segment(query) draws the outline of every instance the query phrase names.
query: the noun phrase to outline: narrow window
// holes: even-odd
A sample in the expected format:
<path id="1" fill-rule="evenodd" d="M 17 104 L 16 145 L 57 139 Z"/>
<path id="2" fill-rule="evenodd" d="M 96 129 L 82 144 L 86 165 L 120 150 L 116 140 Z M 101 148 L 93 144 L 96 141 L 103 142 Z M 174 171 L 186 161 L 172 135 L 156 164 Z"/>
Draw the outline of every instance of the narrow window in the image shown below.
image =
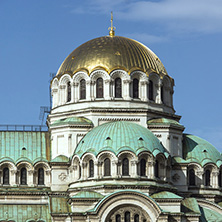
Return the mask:
<path id="1" fill-rule="evenodd" d="M 165 87 L 161 86 L 161 100 L 164 105 L 165 100 L 164 102 L 164 88 Z"/>
<path id="2" fill-rule="evenodd" d="M 81 166 L 79 164 L 79 180 L 81 177 Z"/>
<path id="3" fill-rule="evenodd" d="M 221 182 L 222 178 L 222 175 L 220 170 L 218 177 L 218 183 L 219 187 L 222 187 L 222 180 Z"/>
<path id="4" fill-rule="evenodd" d="M 134 217 L 134 222 L 139 222 L 139 215 L 137 213 Z"/>
<path id="5" fill-rule="evenodd" d="M 122 96 L 122 83 L 120 78 L 116 78 L 115 81 L 115 98 L 121 98 Z"/>
<path id="6" fill-rule="evenodd" d="M 96 81 L 96 98 L 103 98 L 103 79 L 102 78 L 98 78 Z"/>
<path id="7" fill-rule="evenodd" d="M 83 78 L 80 82 L 80 100 L 85 99 L 86 99 L 86 82 Z"/>
<path id="8" fill-rule="evenodd" d="M 155 177 L 158 178 L 159 178 L 159 162 L 160 161 L 156 160 L 154 171 Z"/>
<path id="9" fill-rule="evenodd" d="M 149 80 L 149 100 L 154 101 L 153 88 L 153 81 Z"/>
<path id="10" fill-rule="evenodd" d="M 121 217 L 118 213 L 116 216 L 116 222 L 121 222 Z"/>
<path id="11" fill-rule="evenodd" d="M 44 185 L 44 169 L 43 168 L 39 168 L 38 171 L 38 185 Z"/>
<path id="12" fill-rule="evenodd" d="M 206 170 L 205 173 L 205 186 L 210 186 L 210 178 L 211 174 L 210 170 Z"/>
<path id="13" fill-rule="evenodd" d="M 23 185 L 27 185 L 27 172 L 26 168 L 22 168 L 20 172 L 20 184 Z"/>
<path id="14" fill-rule="evenodd" d="M 128 176 L 129 174 L 129 160 L 126 158 L 124 158 L 122 162 L 122 175 L 124 176 Z"/>
<path id="15" fill-rule="evenodd" d="M 104 161 L 104 176 L 110 176 L 111 175 L 110 168 L 110 159 L 108 158 L 107 157 Z"/>
<path id="16" fill-rule="evenodd" d="M 140 164 L 140 176 L 145 176 L 146 174 L 146 163 L 145 159 L 141 159 Z"/>
<path id="17" fill-rule="evenodd" d="M 190 169 L 189 172 L 189 185 L 191 186 L 195 186 L 195 173 L 194 169 Z"/>
<path id="18" fill-rule="evenodd" d="M 89 163 L 89 177 L 94 177 L 94 164 L 93 160 L 90 160 Z"/>
<path id="19" fill-rule="evenodd" d="M 5 185 L 9 185 L 9 167 L 8 169 L 7 167 L 3 169 L 3 184 Z"/>
<path id="20" fill-rule="evenodd" d="M 133 98 L 139 98 L 139 80 L 135 78 L 133 80 Z"/>
<path id="21" fill-rule="evenodd" d="M 130 222 L 130 212 L 128 211 L 125 212 L 124 221 L 126 222 Z"/>
<path id="22" fill-rule="evenodd" d="M 67 102 L 70 102 L 71 100 L 71 85 L 69 81 L 67 84 Z"/>

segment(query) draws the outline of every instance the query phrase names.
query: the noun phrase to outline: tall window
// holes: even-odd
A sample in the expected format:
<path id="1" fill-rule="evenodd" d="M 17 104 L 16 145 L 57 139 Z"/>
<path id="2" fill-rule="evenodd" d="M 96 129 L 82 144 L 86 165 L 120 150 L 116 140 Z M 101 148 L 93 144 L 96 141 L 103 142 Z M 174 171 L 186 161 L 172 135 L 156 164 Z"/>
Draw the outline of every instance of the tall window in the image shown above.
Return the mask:
<path id="1" fill-rule="evenodd" d="M 116 222 L 121 222 L 121 217 L 118 213 L 116 216 Z"/>
<path id="2" fill-rule="evenodd" d="M 154 88 L 153 85 L 153 81 L 149 80 L 149 100 L 153 101 L 154 100 L 153 89 Z"/>
<path id="3" fill-rule="evenodd" d="M 139 215 L 137 213 L 134 217 L 134 222 L 139 222 Z"/>
<path id="4" fill-rule="evenodd" d="M 38 185 L 44 185 L 44 169 L 43 168 L 39 168 L 38 171 Z"/>
<path id="5" fill-rule="evenodd" d="M 194 169 L 190 169 L 189 172 L 189 185 L 191 186 L 195 186 L 195 173 Z"/>
<path id="6" fill-rule="evenodd" d="M 120 78 L 116 78 L 115 81 L 115 98 L 121 98 L 122 96 L 122 83 Z"/>
<path id="7" fill-rule="evenodd" d="M 80 101 L 82 99 L 86 99 L 86 82 L 83 78 L 80 82 Z"/>
<path id="8" fill-rule="evenodd" d="M 9 185 L 9 167 L 8 169 L 7 167 L 3 169 L 3 184 L 5 185 Z"/>
<path id="9" fill-rule="evenodd" d="M 67 84 L 67 102 L 70 102 L 71 100 L 71 84 L 69 81 Z"/>
<path id="10" fill-rule="evenodd" d="M 128 158 L 124 158 L 122 162 L 122 175 L 124 176 L 128 176 L 129 174 L 129 162 Z"/>
<path id="11" fill-rule="evenodd" d="M 220 170 L 218 177 L 218 183 L 219 187 L 222 187 L 222 180 L 221 182 L 222 178 L 222 175 Z"/>
<path id="12" fill-rule="evenodd" d="M 27 172 L 26 168 L 22 168 L 20 172 L 20 184 L 23 185 L 27 185 Z"/>
<path id="13" fill-rule="evenodd" d="M 146 174 L 146 160 L 145 159 L 141 159 L 140 162 L 140 169 L 139 173 L 140 171 L 140 176 L 145 176 Z"/>
<path id="14" fill-rule="evenodd" d="M 103 79 L 102 78 L 98 78 L 96 81 L 96 98 L 103 98 Z"/>
<path id="15" fill-rule="evenodd" d="M 126 211 L 124 217 L 124 222 L 130 222 L 130 212 L 128 211 Z"/>
<path id="16" fill-rule="evenodd" d="M 210 186 L 210 178 L 211 174 L 210 170 L 207 169 L 205 172 L 205 186 Z"/>
<path id="17" fill-rule="evenodd" d="M 135 78 L 133 80 L 133 98 L 139 98 L 139 80 Z"/>
<path id="18" fill-rule="evenodd" d="M 94 177 L 94 164 L 93 160 L 90 160 L 89 163 L 89 177 Z"/>
<path id="19" fill-rule="evenodd" d="M 157 159 L 155 165 L 154 169 L 154 173 L 156 178 L 159 178 L 159 162 Z"/>
<path id="20" fill-rule="evenodd" d="M 108 158 L 107 157 L 104 161 L 104 176 L 110 176 L 111 175 L 110 168 L 110 159 Z"/>

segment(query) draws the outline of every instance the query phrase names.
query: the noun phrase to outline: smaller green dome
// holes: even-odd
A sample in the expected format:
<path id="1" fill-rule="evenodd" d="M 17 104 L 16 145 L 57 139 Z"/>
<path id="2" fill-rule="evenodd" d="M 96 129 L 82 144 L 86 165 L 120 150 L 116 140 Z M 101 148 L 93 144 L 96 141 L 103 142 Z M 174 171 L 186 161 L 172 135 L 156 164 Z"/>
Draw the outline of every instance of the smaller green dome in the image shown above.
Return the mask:
<path id="1" fill-rule="evenodd" d="M 218 167 L 221 165 L 222 161 L 222 157 L 217 149 L 211 144 L 205 140 L 196 136 L 192 135 L 184 134 L 183 137 L 183 151 L 184 159 L 190 162 L 194 162 L 198 163 L 202 166 L 203 166 L 208 163 L 213 163 L 217 165 Z"/>
<path id="2" fill-rule="evenodd" d="M 135 123 L 124 121 L 118 121 L 106 123 L 96 127 L 89 132 L 85 136 L 79 143 L 74 153 L 80 156 L 87 152 L 92 153 L 96 156 L 102 151 L 106 150 L 112 152 L 116 155 L 122 151 L 126 150 L 131 151 L 137 155 L 144 151 L 150 151 L 155 157 L 159 153 L 164 153 L 167 158 L 169 155 L 158 139 L 154 135 L 151 131 L 144 127 Z"/>

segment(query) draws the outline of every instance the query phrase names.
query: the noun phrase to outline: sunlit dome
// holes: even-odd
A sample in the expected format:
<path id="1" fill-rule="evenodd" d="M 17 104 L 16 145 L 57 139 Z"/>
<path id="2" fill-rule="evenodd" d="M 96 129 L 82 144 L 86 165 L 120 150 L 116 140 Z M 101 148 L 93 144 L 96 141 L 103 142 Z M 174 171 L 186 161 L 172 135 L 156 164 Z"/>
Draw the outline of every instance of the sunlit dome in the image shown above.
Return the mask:
<path id="1" fill-rule="evenodd" d="M 116 69 L 122 69 L 130 73 L 135 70 L 140 70 L 148 74 L 154 72 L 163 75 L 168 75 L 165 68 L 160 60 L 151 50 L 141 43 L 132 39 L 127 38 L 118 36 L 105 36 L 103 37 L 95 38 L 83 44 L 74 50 L 64 61 L 57 72 L 57 76 L 61 75 L 65 73 L 73 74 L 80 70 L 84 70 L 90 74 L 93 70 L 100 69 L 104 69 L 109 73 Z"/>

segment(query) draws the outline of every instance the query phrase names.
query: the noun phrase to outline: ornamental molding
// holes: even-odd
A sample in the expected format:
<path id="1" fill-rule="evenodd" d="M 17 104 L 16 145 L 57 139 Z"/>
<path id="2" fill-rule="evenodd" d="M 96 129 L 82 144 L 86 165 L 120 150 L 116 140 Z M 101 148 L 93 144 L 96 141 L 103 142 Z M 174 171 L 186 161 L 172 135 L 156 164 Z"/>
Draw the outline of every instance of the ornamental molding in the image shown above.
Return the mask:
<path id="1" fill-rule="evenodd" d="M 99 118 L 98 121 L 133 121 L 140 122 L 140 119 L 138 118 Z"/>
<path id="2" fill-rule="evenodd" d="M 62 174 L 58 175 L 58 179 L 62 181 L 65 181 L 67 179 L 67 175 L 64 173 L 60 173 Z"/>

